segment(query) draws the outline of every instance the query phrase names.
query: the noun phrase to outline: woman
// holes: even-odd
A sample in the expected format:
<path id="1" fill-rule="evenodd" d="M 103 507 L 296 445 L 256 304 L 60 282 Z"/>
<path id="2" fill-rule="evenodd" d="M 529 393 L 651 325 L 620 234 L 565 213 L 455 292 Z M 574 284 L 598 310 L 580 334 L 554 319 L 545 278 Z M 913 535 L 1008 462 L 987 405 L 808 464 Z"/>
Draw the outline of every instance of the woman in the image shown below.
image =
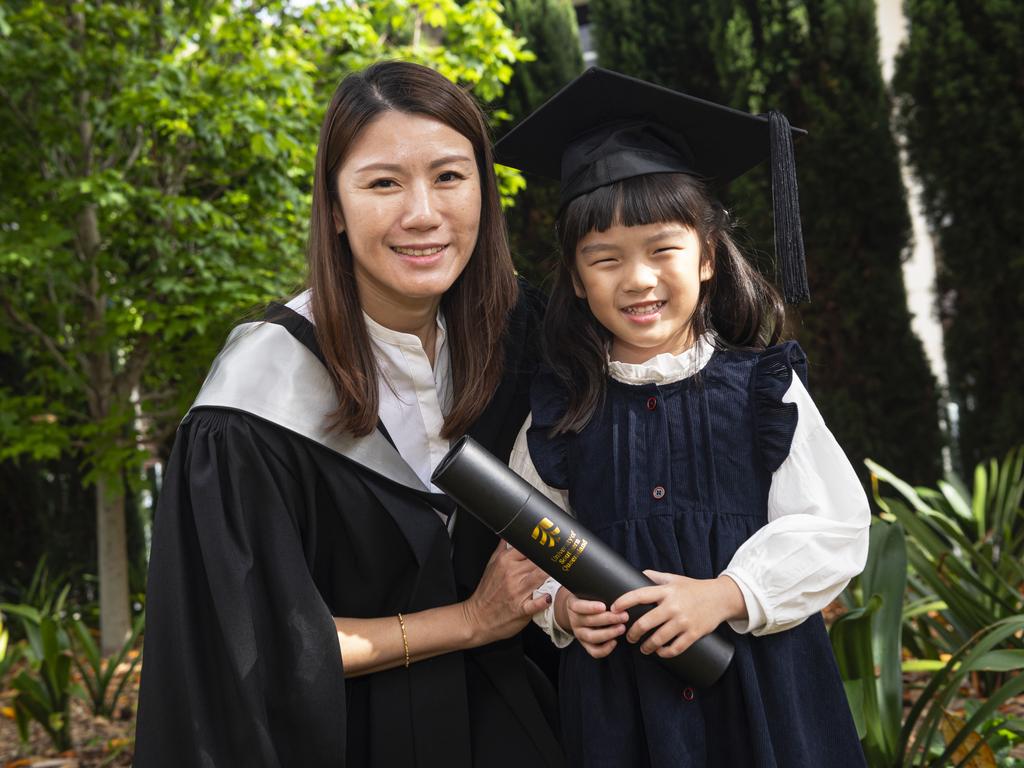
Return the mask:
<path id="1" fill-rule="evenodd" d="M 236 327 L 180 428 L 156 518 L 148 593 L 148 617 L 135 766 L 447 766 L 560 765 L 559 749 L 542 708 L 541 678 L 523 655 L 517 634 L 547 602 L 532 595 L 544 575 L 431 488 L 429 476 L 453 437 L 469 432 L 505 459 L 526 414 L 540 304 L 514 280 L 484 119 L 474 100 L 437 73 L 416 65 L 388 61 L 346 78 L 333 97 L 322 127 L 316 163 L 309 248 L 310 289 L 284 306 L 272 305 L 265 321 Z"/>

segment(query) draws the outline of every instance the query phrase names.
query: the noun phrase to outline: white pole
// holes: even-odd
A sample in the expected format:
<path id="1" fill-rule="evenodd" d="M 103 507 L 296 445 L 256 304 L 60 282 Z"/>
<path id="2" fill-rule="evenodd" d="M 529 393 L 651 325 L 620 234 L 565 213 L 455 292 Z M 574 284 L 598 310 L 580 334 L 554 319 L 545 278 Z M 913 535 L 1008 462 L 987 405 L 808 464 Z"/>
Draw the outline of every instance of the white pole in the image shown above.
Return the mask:
<path id="1" fill-rule="evenodd" d="M 930 367 L 940 389 L 941 402 L 946 403 L 947 425 L 954 439 L 957 423 L 955 405 L 948 400 L 948 380 L 942 328 L 938 316 L 938 305 L 936 291 L 936 264 L 933 238 L 928 228 L 921 204 L 921 185 L 912 173 L 901 139 L 897 137 L 901 145 L 900 156 L 901 173 L 904 185 L 908 192 L 908 204 L 912 224 L 913 242 L 902 266 L 908 306 L 912 316 L 912 329 L 922 342 Z M 895 56 L 908 31 L 901 0 L 876 0 L 876 20 L 879 37 L 879 49 L 883 76 L 887 84 L 891 84 Z M 943 465 L 947 472 L 951 467 L 949 449 L 943 448 Z"/>

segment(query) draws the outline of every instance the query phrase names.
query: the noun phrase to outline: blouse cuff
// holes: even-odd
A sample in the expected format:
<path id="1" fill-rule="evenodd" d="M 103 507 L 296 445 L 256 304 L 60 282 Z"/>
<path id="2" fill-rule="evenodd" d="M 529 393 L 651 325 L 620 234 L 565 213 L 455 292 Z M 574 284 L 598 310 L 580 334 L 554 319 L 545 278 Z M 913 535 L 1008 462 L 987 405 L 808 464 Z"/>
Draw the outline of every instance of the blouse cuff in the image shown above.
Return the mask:
<path id="1" fill-rule="evenodd" d="M 574 636 L 559 626 L 555 618 L 554 604 L 557 593 L 561 587 L 560 583 L 549 577 L 533 594 L 535 599 L 547 594 L 551 596 L 551 603 L 541 612 L 533 616 L 534 623 L 549 636 L 556 647 L 564 648 L 573 642 Z"/>
<path id="2" fill-rule="evenodd" d="M 758 634 L 758 630 L 763 629 L 766 623 L 766 614 L 760 601 L 742 576 L 733 569 L 728 569 L 721 574 L 729 577 L 739 588 L 745 604 L 747 614 L 747 618 L 727 621 L 729 625 L 736 634 L 744 634 L 751 633 Z"/>

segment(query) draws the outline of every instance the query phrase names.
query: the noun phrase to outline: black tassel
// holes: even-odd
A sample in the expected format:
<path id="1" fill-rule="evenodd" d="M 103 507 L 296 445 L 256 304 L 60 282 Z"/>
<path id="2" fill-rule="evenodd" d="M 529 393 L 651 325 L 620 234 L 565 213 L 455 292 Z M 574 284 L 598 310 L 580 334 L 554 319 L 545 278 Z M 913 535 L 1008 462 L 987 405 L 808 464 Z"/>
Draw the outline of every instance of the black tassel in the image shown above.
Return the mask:
<path id="1" fill-rule="evenodd" d="M 772 186 L 776 255 L 779 270 L 781 274 L 784 296 L 787 303 L 797 304 L 810 301 L 799 208 L 799 198 L 792 135 L 789 120 L 778 111 L 770 111 L 769 118 Z"/>

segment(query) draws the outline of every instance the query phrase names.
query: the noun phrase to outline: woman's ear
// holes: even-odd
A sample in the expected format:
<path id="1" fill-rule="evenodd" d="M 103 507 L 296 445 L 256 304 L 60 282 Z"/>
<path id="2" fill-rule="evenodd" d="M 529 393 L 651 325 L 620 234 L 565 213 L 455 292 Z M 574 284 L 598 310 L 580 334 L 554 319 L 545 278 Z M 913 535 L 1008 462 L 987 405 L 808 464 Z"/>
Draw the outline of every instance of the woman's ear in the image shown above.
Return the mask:
<path id="1" fill-rule="evenodd" d="M 341 234 L 345 230 L 344 218 L 339 205 L 335 202 L 331 205 L 332 217 L 336 230 L 336 234 Z"/>

